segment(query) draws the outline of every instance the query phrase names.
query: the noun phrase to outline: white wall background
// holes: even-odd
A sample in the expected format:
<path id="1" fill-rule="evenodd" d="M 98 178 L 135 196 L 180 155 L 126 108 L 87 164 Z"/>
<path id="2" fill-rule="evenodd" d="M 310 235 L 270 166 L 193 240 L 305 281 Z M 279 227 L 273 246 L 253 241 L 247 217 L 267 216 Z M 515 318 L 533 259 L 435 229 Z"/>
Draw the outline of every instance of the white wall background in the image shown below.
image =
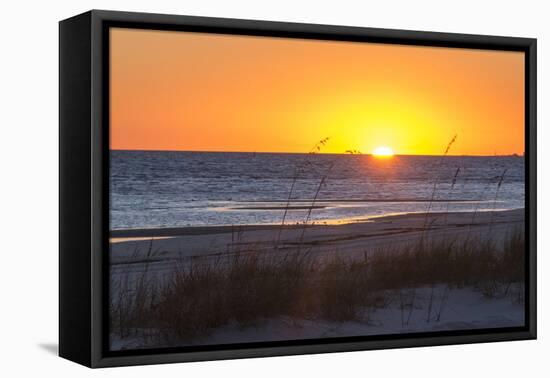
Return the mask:
<path id="1" fill-rule="evenodd" d="M 186 1 L 138 0 L 33 2 L 20 0 L 4 2 L 2 8 L 0 57 L 0 255 L 0 375 L 6 377 L 42 375 L 76 377 L 84 376 L 231 377 L 286 377 L 304 375 L 312 377 L 352 376 L 495 377 L 544 376 L 549 375 L 550 327 L 544 318 L 549 314 L 548 302 L 543 296 L 548 295 L 549 276 L 546 253 L 550 244 L 545 236 L 549 223 L 542 214 L 550 214 L 549 202 L 543 197 L 550 181 L 545 163 L 550 164 L 550 154 L 546 146 L 550 141 L 547 125 L 549 115 L 550 17 L 548 1 L 494 1 L 464 0 L 452 2 L 415 0 L 354 1 L 244 0 L 190 0 Z M 93 8 L 165 13 L 408 29 L 535 37 L 539 40 L 538 120 L 539 130 L 539 341 L 531 341 L 302 356 L 110 369 L 93 371 L 56 357 L 57 332 L 58 162 L 58 21 Z"/>

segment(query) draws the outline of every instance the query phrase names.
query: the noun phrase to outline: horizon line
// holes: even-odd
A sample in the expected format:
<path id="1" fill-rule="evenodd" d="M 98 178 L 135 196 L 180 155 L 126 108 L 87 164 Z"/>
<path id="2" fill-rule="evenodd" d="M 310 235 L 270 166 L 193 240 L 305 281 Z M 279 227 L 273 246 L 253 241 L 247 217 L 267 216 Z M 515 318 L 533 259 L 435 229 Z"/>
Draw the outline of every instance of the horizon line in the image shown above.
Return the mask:
<path id="1" fill-rule="evenodd" d="M 183 152 L 187 153 L 191 152 L 194 153 L 238 153 L 261 154 L 296 154 L 305 155 L 312 154 L 309 152 L 290 152 L 268 151 L 225 151 L 203 150 L 174 150 L 166 149 L 168 150 L 146 149 L 115 149 L 109 148 L 109 151 L 145 152 Z M 525 157 L 524 153 L 520 154 L 518 153 L 504 154 L 482 155 L 470 154 L 472 155 L 464 154 L 402 154 L 396 153 L 391 156 L 422 156 L 443 157 L 447 156 L 452 157 Z M 375 156 L 373 153 L 363 153 L 353 154 L 346 152 L 316 152 L 313 154 L 324 155 L 352 155 Z"/>

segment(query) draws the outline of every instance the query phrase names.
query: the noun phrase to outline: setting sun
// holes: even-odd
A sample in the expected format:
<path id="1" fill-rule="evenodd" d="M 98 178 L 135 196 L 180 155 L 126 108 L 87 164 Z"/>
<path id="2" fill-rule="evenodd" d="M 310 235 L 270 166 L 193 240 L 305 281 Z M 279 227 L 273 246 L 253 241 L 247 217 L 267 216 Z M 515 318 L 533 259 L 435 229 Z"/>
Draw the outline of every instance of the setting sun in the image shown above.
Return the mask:
<path id="1" fill-rule="evenodd" d="M 501 51 L 313 40 L 110 28 L 110 148 L 127 150 L 308 152 L 317 139 L 331 135 L 331 140 L 319 153 L 337 153 L 357 147 L 365 151 L 378 151 L 377 147 L 390 145 L 401 155 L 439 155 L 453 135 L 460 134 L 460 141 L 449 151 L 449 155 L 485 155 L 522 153 L 524 141 L 524 52 Z M 383 150 L 375 156 L 392 156 Z"/>
<path id="2" fill-rule="evenodd" d="M 394 155 L 394 153 L 392 149 L 388 147 L 381 146 L 374 149 L 373 154 L 374 156 L 379 157 L 390 157 Z"/>

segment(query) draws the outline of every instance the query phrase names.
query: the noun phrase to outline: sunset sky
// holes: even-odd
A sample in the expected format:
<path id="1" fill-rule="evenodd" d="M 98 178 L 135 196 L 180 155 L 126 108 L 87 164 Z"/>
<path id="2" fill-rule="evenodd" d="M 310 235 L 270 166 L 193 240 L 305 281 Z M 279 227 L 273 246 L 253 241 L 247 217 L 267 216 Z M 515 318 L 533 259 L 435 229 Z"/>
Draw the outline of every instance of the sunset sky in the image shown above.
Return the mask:
<path id="1" fill-rule="evenodd" d="M 442 154 L 451 138 L 457 133 L 457 140 L 450 151 L 451 155 L 523 154 L 524 148 L 524 53 L 379 44 L 241 36 L 181 32 L 120 29 L 111 29 L 110 113 L 111 149 L 214 151 L 308 152 L 317 141 L 325 137 L 331 138 L 323 152 L 338 153 L 353 149 L 369 154 L 381 146 L 390 148 L 397 154 Z"/>

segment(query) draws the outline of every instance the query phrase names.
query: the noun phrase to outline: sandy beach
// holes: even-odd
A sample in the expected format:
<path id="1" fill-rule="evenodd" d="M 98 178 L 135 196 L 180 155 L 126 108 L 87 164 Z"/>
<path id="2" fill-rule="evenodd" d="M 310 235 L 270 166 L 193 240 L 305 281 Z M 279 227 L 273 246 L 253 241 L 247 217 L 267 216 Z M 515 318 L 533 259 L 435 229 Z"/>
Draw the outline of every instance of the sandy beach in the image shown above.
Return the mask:
<path id="1" fill-rule="evenodd" d="M 378 217 L 352 223 L 337 225 L 290 225 L 281 227 L 277 225 L 224 226 L 152 229 L 117 230 L 111 232 L 111 263 L 115 271 L 120 265 L 132 264 L 134 269 L 143 261 L 148 252 L 153 256 L 148 259 L 154 270 L 170 269 L 173 263 L 187 259 L 213 259 L 250 249 L 267 253 L 282 253 L 298 249 L 306 250 L 313 254 L 363 258 L 365 252 L 374 253 L 388 246 L 406 245 L 418 241 L 421 237 L 433 239 L 463 239 L 467 237 L 484 239 L 489 238 L 500 239 L 513 229 L 522 226 L 524 221 L 524 209 L 504 211 L 473 213 L 469 212 L 442 214 L 408 214 Z"/>
<path id="2" fill-rule="evenodd" d="M 245 269 L 237 276 L 236 290 L 215 285 L 207 292 L 213 299 L 205 304 L 205 286 L 219 279 L 198 268 L 198 276 L 187 275 L 184 281 L 173 281 L 171 285 L 183 285 L 181 294 L 190 289 L 184 282 L 198 279 L 198 289 L 192 297 L 167 291 L 177 307 L 171 313 L 185 307 L 192 316 L 204 317 L 216 312 L 226 294 L 237 300 L 248 301 L 251 294 L 243 294 L 256 285 L 262 285 L 264 272 L 247 277 L 246 264 L 257 260 L 247 260 L 247 254 L 264 257 L 272 263 L 285 260 L 295 252 L 305 253 L 317 263 L 316 273 L 303 272 L 300 279 L 306 279 L 305 289 L 297 287 L 285 288 L 285 279 L 275 277 L 276 285 L 258 289 L 272 301 L 283 292 L 282 300 L 291 303 L 316 303 L 324 297 L 321 287 L 331 292 L 334 281 L 325 287 L 313 277 L 317 274 L 331 274 L 321 268 L 335 259 L 339 258 L 370 271 L 368 259 L 388 252 L 395 253 L 416 243 L 421 239 L 461 244 L 467 239 L 479 245 L 490 240 L 495 246 L 495 251 L 504 250 L 509 236 L 524 225 L 524 210 L 494 212 L 435 214 L 408 214 L 380 217 L 358 222 L 339 225 L 296 225 L 282 227 L 274 225 L 202 227 L 113 231 L 111 238 L 111 292 L 113 298 L 122 298 L 120 288 L 130 283 L 132 293 L 145 283 L 155 289 L 177 268 L 187 267 L 214 267 L 214 274 L 235 269 L 233 256 L 242 259 L 236 269 Z M 121 338 L 121 332 L 111 334 L 111 347 L 115 350 L 155 346 L 219 344 L 237 342 L 253 342 L 364 335 L 377 335 L 414 332 L 522 326 L 524 321 L 523 290 L 522 282 L 512 281 L 501 284 L 489 280 L 487 284 L 453 284 L 451 278 L 429 278 L 435 271 L 428 272 L 428 281 L 417 280 L 415 284 L 400 284 L 392 289 L 373 289 L 340 274 L 354 274 L 347 266 L 333 277 L 345 280 L 349 286 L 335 287 L 338 291 L 328 304 L 328 310 L 343 310 L 348 295 L 358 300 L 365 289 L 370 292 L 365 306 L 354 303 L 354 315 L 341 318 L 330 315 L 304 316 L 291 310 L 291 315 L 277 312 L 278 306 L 272 306 L 273 316 L 256 315 L 250 320 L 238 320 L 239 316 L 220 320 L 218 325 L 192 337 L 162 339 L 157 330 L 137 327 L 128 335 Z M 435 269 L 446 269 L 453 274 L 444 260 Z M 186 327 L 184 320 L 174 322 L 174 328 Z M 410 260 L 414 264 L 427 262 L 420 260 Z M 402 259 L 397 265 L 408 265 Z M 143 294 L 144 301 L 152 294 Z M 232 279 L 225 283 L 233 287 Z M 359 273 L 359 280 L 366 273 Z"/>

